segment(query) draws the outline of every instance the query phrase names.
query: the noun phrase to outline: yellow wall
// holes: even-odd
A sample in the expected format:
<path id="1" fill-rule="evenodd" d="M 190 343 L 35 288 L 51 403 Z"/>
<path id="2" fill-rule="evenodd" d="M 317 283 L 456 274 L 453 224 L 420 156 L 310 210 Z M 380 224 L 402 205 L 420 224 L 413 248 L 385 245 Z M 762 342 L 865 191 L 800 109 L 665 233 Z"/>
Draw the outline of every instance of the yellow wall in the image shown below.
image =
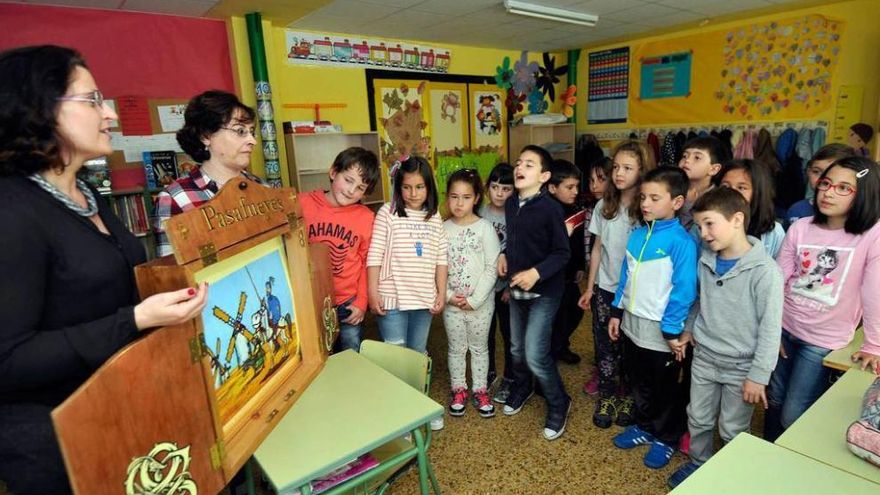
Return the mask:
<path id="1" fill-rule="evenodd" d="M 752 19 L 727 22 L 663 35 L 640 38 L 611 45 L 593 46 L 582 50 L 578 68 L 578 86 L 577 129 L 581 132 L 628 127 L 634 123 L 621 124 L 587 125 L 586 117 L 587 111 L 586 103 L 588 68 L 588 56 L 590 52 L 630 45 L 631 53 L 630 80 L 630 106 L 633 106 L 633 97 L 638 95 L 640 87 L 640 66 L 633 53 L 637 53 L 645 45 L 659 41 L 674 42 L 679 38 L 768 21 L 779 20 L 812 14 L 817 14 L 845 23 L 841 44 L 841 49 L 832 83 L 831 101 L 829 108 L 815 115 L 811 120 L 826 120 L 830 123 L 834 118 L 834 106 L 840 85 L 860 85 L 864 87 L 864 96 L 861 119 L 876 127 L 878 122 L 878 102 L 880 98 L 880 32 L 875 24 L 880 12 L 880 3 L 876 0 L 854 0 L 757 17 Z M 684 115 L 682 120 L 665 122 L 670 125 L 676 125 L 690 121 Z M 716 66 L 720 72 L 720 55 Z M 695 71 L 691 78 L 701 77 Z M 730 122 L 736 122 L 736 117 L 730 116 Z"/>
<path id="2" fill-rule="evenodd" d="M 343 109 L 327 109 L 321 111 L 321 118 L 342 125 L 344 132 L 364 132 L 370 130 L 365 69 L 357 68 L 341 68 L 325 66 L 295 65 L 286 63 L 285 28 L 273 26 L 265 20 L 262 25 L 275 112 L 278 127 L 282 177 L 286 186 L 288 182 L 286 160 L 286 152 L 283 148 L 281 122 L 293 120 L 314 120 L 314 112 L 310 110 L 281 108 L 284 103 L 344 103 L 348 106 Z M 520 55 L 520 51 L 490 49 L 440 43 L 431 44 L 450 49 L 451 59 L 449 74 L 487 76 L 492 82 L 498 66 L 506 55 L 511 58 L 511 68 Z M 243 17 L 231 17 L 229 23 L 240 93 L 244 102 L 252 106 L 256 104 L 248 45 L 246 24 Z M 262 174 L 264 170 L 261 153 L 255 153 L 252 166 L 255 173 Z M 567 63 L 567 54 L 555 52 L 557 67 Z M 529 53 L 529 59 L 543 65 L 541 53 Z M 560 102 L 550 103 L 550 111 L 559 111 Z M 562 76 L 557 95 L 564 91 L 565 76 Z M 357 33 L 346 33 L 350 37 L 357 37 Z M 407 40 L 397 40 L 406 43 L 419 43 Z"/>

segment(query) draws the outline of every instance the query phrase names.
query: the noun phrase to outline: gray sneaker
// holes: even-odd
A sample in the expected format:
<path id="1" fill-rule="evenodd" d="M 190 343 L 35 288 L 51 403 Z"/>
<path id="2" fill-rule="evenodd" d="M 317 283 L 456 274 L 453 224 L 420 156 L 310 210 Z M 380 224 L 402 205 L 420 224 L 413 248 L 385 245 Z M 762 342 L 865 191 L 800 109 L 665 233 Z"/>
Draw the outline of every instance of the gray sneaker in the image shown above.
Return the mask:
<path id="1" fill-rule="evenodd" d="M 501 404 L 505 404 L 510 394 L 510 389 L 513 381 L 502 377 L 501 383 L 498 387 L 494 395 L 492 400 L 497 403 Z"/>

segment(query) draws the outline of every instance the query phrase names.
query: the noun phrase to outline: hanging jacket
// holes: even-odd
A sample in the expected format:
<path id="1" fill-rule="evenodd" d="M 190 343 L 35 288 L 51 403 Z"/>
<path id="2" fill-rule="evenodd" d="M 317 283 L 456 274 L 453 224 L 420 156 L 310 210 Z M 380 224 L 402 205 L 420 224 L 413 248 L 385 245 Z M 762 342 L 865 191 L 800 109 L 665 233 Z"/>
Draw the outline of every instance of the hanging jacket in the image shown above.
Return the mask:
<path id="1" fill-rule="evenodd" d="M 658 164 L 661 160 L 660 145 L 659 137 L 654 132 L 650 132 L 647 137 L 646 141 L 649 148 L 653 151 L 655 160 Z"/>
<path id="2" fill-rule="evenodd" d="M 676 134 L 675 139 L 675 154 L 674 158 L 673 165 L 677 166 L 681 159 L 684 151 L 684 146 L 688 139 L 687 135 L 682 131 L 681 131 Z"/>
<path id="3" fill-rule="evenodd" d="M 799 139 L 797 131 L 790 128 L 784 131 L 777 140 L 776 149 L 777 158 L 782 165 L 782 169 L 776 180 L 776 189 L 775 202 L 778 211 L 787 211 L 789 207 L 804 198 L 804 186 L 805 180 L 803 162 L 797 151 Z"/>
<path id="4" fill-rule="evenodd" d="M 736 144 L 733 153 L 733 157 L 736 159 L 754 159 L 755 155 L 755 148 L 756 134 L 753 130 L 749 129 L 743 132 L 741 140 Z"/>
<path id="5" fill-rule="evenodd" d="M 781 170 L 781 165 L 773 148 L 771 134 L 766 128 L 762 128 L 758 133 L 755 148 L 754 159 L 764 162 L 770 169 L 773 177 L 777 176 Z"/>
<path id="6" fill-rule="evenodd" d="M 826 139 L 826 133 L 824 127 L 816 127 L 812 132 L 811 146 L 812 150 L 812 155 L 815 155 L 816 152 L 825 145 Z"/>
<path id="7" fill-rule="evenodd" d="M 626 311 L 638 317 L 659 322 L 664 340 L 676 339 L 682 333 L 691 306 L 696 298 L 697 286 L 697 245 L 677 219 L 657 220 L 632 232 L 627 243 L 626 254 L 621 270 L 620 282 L 612 305 L 612 315 L 619 317 Z"/>
<path id="8" fill-rule="evenodd" d="M 669 132 L 665 137 L 661 151 L 661 155 L 659 158 L 659 165 L 676 166 L 678 162 L 675 158 L 676 153 L 675 150 L 675 133 Z"/>
<path id="9" fill-rule="evenodd" d="M 733 134 L 731 130 L 727 129 L 724 129 L 719 132 L 717 136 L 725 147 L 727 152 L 726 155 L 732 157 L 733 155 L 732 136 Z"/>

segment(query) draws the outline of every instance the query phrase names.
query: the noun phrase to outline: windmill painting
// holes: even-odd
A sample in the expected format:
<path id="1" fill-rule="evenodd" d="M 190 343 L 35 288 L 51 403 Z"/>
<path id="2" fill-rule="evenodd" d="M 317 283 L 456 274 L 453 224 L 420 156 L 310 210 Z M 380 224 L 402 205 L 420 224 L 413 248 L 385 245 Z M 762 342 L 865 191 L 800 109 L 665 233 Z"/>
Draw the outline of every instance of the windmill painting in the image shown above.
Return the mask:
<path id="1" fill-rule="evenodd" d="M 208 303 L 202 313 L 205 349 L 210 361 L 221 422 L 226 423 L 285 363 L 300 360 L 299 338 L 297 330 L 293 299 L 282 249 L 270 241 L 252 251 L 235 256 L 199 273 L 196 279 L 209 281 Z"/>

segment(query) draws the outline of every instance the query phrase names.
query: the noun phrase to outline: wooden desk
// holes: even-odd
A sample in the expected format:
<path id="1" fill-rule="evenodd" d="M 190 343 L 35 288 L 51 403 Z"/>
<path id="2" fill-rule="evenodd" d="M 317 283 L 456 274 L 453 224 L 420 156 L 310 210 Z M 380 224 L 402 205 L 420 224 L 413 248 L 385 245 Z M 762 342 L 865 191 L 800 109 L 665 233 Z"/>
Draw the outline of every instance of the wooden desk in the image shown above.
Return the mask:
<path id="1" fill-rule="evenodd" d="M 353 351 L 346 351 L 330 357 L 319 375 L 256 451 L 255 457 L 277 492 L 281 495 L 302 487 L 304 495 L 310 493 L 308 483 L 313 479 L 365 453 L 411 432 L 416 442 L 405 454 L 418 458 L 420 483 L 423 494 L 428 493 L 428 462 L 425 444 L 420 427 L 443 414 L 442 406 Z M 399 463 L 400 455 L 393 459 L 389 464 Z M 382 470 L 382 465 L 366 473 Z"/>
<path id="2" fill-rule="evenodd" d="M 848 371 L 781 436 L 775 441 L 778 445 L 859 477 L 880 484 L 880 470 L 866 461 L 855 456 L 846 446 L 846 429 L 859 418 L 864 394 L 876 376 L 872 373 L 855 369 Z M 880 487 L 874 486 L 873 490 L 880 494 Z"/>
<path id="3" fill-rule="evenodd" d="M 833 468 L 804 456 L 745 433 L 741 433 L 670 493 L 678 495 L 695 494 L 701 495 L 742 494 L 754 493 L 767 494 L 774 493 L 835 494 L 842 493 L 859 494 L 876 493 L 877 486 L 863 479 Z"/>
<path id="4" fill-rule="evenodd" d="M 855 366 L 859 366 L 862 364 L 852 362 L 851 358 L 852 354 L 860 349 L 864 340 L 864 335 L 863 328 L 859 327 L 856 331 L 850 344 L 844 348 L 833 351 L 826 356 L 823 360 L 823 365 L 827 367 L 842 371 L 846 371 Z"/>

